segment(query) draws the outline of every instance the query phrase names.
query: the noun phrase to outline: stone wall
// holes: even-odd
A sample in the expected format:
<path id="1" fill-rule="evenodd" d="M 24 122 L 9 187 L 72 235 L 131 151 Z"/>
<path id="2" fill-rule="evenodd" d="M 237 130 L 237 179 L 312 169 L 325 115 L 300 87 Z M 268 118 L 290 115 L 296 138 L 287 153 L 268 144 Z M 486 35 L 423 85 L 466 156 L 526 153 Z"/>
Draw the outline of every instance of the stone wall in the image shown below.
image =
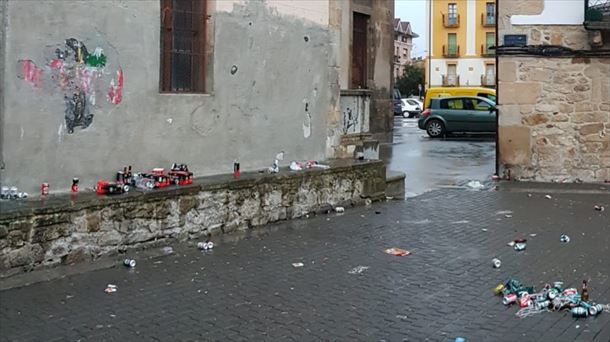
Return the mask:
<path id="1" fill-rule="evenodd" d="M 525 57 L 511 58 L 503 57 L 500 66 L 499 94 L 500 98 L 499 135 L 500 158 L 502 166 L 516 178 L 546 181 L 565 179 L 572 181 L 602 182 L 610 179 L 610 98 L 610 59 L 596 58 L 545 58 Z"/>
<path id="2" fill-rule="evenodd" d="M 498 125 L 499 165 L 504 175 L 523 180 L 550 181 L 564 180 L 569 181 L 602 182 L 610 179 L 610 61 L 608 57 L 585 58 L 526 56 L 513 56 L 499 55 L 498 60 Z M 583 25 L 511 25 L 511 15 L 538 15 L 550 9 L 544 6 L 562 6 L 556 2 L 537 0 L 504 0 L 499 2 L 498 25 L 500 45 L 505 34 L 526 34 L 529 45 L 558 45 L 577 50 L 589 50 L 588 35 Z"/>
<path id="3" fill-rule="evenodd" d="M 379 199 L 385 197 L 385 167 L 382 161 L 366 162 L 335 161 L 331 169 L 325 170 L 318 169 L 295 172 L 284 170 L 279 174 L 269 175 L 245 172 L 238 181 L 227 175 L 215 176 L 198 179 L 194 184 L 178 188 L 167 188 L 145 193 L 133 191 L 128 194 L 117 197 L 98 196 L 92 193 L 79 193 L 76 197 L 67 195 L 23 202 L 1 202 L 0 227 L 0 278 L 31 270 L 62 264 L 70 264 L 160 243 L 169 239 L 191 239 L 208 233 L 219 234 L 249 228 L 280 220 L 297 218 L 312 212 L 325 212 L 337 205 L 356 205 L 363 202 L 364 198 Z"/>

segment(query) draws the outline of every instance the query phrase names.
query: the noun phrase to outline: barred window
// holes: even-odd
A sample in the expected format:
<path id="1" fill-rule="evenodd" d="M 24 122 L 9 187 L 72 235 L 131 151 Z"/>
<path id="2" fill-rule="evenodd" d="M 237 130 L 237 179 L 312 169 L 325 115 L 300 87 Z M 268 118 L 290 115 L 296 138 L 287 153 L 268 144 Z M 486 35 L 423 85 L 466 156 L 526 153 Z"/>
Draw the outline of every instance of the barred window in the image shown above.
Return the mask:
<path id="1" fill-rule="evenodd" d="M 161 0 L 161 47 L 160 88 L 161 92 L 185 93 L 203 93 L 205 89 L 205 25 L 206 19 L 205 6 L 206 0 Z"/>

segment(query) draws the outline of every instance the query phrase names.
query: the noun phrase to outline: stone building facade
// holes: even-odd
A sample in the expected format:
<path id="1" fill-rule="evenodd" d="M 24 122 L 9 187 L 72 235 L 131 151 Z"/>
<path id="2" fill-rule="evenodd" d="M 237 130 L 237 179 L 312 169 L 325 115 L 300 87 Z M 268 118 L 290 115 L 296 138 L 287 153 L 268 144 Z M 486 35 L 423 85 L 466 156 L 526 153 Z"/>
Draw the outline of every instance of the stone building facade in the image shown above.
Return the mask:
<path id="1" fill-rule="evenodd" d="M 51 192 L 68 192 L 73 177 L 78 177 L 82 188 L 91 187 L 99 179 L 111 179 L 124 165 L 133 165 L 135 170 L 148 171 L 155 167 L 169 167 L 173 162 L 186 163 L 197 176 L 231 172 L 233 161 L 238 158 L 244 171 L 267 168 L 278 151 L 285 151 L 284 162 L 350 156 L 341 138 L 356 126 L 371 139 L 391 140 L 392 120 L 391 102 L 393 43 L 393 1 L 369 0 L 191 0 L 113 1 L 40 0 L 24 1 L 2 0 L 0 4 L 0 88 L 0 184 L 16 186 L 30 193 L 38 193 L 41 182 L 51 183 Z M 366 105 L 366 116 L 342 110 L 342 91 L 356 89 Z M 367 54 L 353 52 L 356 47 Z"/>
<path id="2" fill-rule="evenodd" d="M 413 33 L 410 22 L 401 20 L 400 18 L 394 18 L 394 25 L 395 34 L 394 39 L 394 78 L 396 79 L 404 74 L 405 66 L 407 64 L 411 64 L 411 54 L 413 47 L 413 38 L 419 37 L 418 33 Z"/>
<path id="3" fill-rule="evenodd" d="M 499 40 L 498 125 L 498 160 L 501 174 L 516 179 L 542 181 L 571 181 L 602 182 L 610 180 L 610 55 L 608 46 L 597 48 L 591 46 L 590 32 L 583 26 L 585 9 L 582 1 L 503 0 L 499 2 L 498 19 Z M 515 39 L 520 40 L 524 46 L 514 43 Z"/>

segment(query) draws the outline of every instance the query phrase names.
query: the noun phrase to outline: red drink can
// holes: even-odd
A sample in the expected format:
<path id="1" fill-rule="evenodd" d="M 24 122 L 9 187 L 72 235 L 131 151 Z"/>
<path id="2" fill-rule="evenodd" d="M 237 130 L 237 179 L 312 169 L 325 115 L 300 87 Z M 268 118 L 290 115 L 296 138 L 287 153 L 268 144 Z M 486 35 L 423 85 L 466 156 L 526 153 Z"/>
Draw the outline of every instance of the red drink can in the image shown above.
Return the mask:
<path id="1" fill-rule="evenodd" d="M 234 178 L 239 178 L 240 176 L 240 166 L 239 162 L 235 161 L 233 167 L 234 168 L 233 172 Z"/>
<path id="2" fill-rule="evenodd" d="M 77 178 L 73 178 L 71 189 L 71 192 L 75 193 L 78 192 L 78 187 L 79 179 Z"/>
<path id="3" fill-rule="evenodd" d="M 530 305 L 531 301 L 529 294 L 525 294 L 520 298 L 519 299 L 519 306 L 523 308 L 523 307 L 527 307 Z"/>
<path id="4" fill-rule="evenodd" d="M 574 295 L 578 293 L 577 289 L 573 288 L 568 288 L 563 291 L 563 295 L 567 296 Z"/>
<path id="5" fill-rule="evenodd" d="M 504 305 L 509 305 L 516 302 L 517 300 L 517 295 L 513 293 L 509 293 L 511 294 L 508 294 L 503 297 L 503 301 L 502 301 Z"/>
<path id="6" fill-rule="evenodd" d="M 44 183 L 41 184 L 41 195 L 44 196 L 48 195 L 49 193 L 49 183 L 44 182 Z"/>

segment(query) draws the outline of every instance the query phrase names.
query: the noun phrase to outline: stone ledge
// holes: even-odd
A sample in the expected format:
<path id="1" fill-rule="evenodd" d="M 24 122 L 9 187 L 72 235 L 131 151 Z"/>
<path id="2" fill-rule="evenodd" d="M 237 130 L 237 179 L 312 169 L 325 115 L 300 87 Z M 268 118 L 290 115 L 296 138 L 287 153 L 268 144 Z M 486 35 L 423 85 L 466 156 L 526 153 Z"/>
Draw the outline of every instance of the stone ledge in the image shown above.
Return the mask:
<path id="1" fill-rule="evenodd" d="M 171 239 L 185 240 L 197 238 L 202 235 L 226 233 L 238 230 L 243 230 L 273 222 L 301 217 L 310 213 L 326 212 L 336 206 L 363 205 L 365 197 L 374 200 L 384 199 L 386 188 L 384 163 L 380 161 L 334 160 L 328 162 L 330 169 L 313 169 L 293 172 L 283 168 L 279 174 L 243 173 L 239 180 L 228 174 L 197 178 L 193 184 L 180 187 L 170 187 L 149 192 L 136 191 L 116 196 L 100 196 L 92 192 L 58 195 L 18 202 L 2 202 L 0 218 L 0 278 L 33 270 L 94 260 L 129 250 L 146 248 Z"/>

